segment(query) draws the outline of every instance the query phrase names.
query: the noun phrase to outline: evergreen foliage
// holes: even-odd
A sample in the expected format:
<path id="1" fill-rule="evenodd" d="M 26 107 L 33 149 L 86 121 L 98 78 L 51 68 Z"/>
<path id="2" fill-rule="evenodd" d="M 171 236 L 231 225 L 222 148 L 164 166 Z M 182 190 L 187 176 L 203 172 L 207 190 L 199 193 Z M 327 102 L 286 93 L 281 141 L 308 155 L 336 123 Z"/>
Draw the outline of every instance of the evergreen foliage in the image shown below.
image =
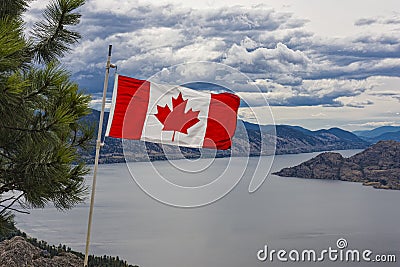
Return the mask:
<path id="1" fill-rule="evenodd" d="M 88 105 L 91 98 L 79 90 L 78 85 L 71 81 L 70 74 L 61 66 L 61 59 L 80 38 L 80 34 L 72 30 L 79 23 L 80 15 L 77 9 L 84 4 L 84 0 L 53 0 L 44 11 L 42 21 L 37 22 L 28 36 L 24 35 L 24 25 L 22 16 L 28 7 L 30 0 L 2 0 L 0 4 L 0 199 L 0 234 L 12 228 L 12 211 L 26 212 L 23 208 L 43 207 L 48 203 L 53 203 L 59 210 L 68 209 L 85 199 L 87 189 L 84 184 L 84 176 L 88 171 L 80 155 L 81 149 L 87 149 L 93 134 L 93 129 L 84 125 L 80 119 L 90 112 Z"/>

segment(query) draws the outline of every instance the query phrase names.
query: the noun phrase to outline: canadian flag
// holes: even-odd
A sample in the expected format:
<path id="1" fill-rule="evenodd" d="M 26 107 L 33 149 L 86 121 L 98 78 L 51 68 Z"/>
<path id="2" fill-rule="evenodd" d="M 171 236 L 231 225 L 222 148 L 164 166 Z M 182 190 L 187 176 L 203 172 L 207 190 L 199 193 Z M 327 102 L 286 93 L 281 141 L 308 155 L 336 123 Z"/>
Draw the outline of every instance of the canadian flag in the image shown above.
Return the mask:
<path id="1" fill-rule="evenodd" d="M 158 84 L 125 76 L 118 75 L 115 81 L 111 107 L 106 132 L 106 136 L 118 138 L 132 139 L 181 146 L 201 148 L 228 149 L 231 145 L 237 122 L 237 113 L 240 102 L 239 96 L 229 93 L 214 94 L 195 90 L 181 86 L 174 86 L 163 84 Z"/>

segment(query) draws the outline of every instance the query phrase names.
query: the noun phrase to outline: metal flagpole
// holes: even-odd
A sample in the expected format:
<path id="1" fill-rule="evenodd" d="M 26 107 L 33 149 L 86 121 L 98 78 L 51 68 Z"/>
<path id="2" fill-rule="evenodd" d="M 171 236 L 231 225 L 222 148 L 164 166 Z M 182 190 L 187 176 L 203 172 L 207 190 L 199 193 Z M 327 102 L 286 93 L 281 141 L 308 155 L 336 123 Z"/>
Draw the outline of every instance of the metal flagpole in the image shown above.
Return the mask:
<path id="1" fill-rule="evenodd" d="M 108 57 L 107 60 L 103 91 L 101 111 L 100 116 L 98 128 L 98 133 L 96 143 L 96 148 L 95 161 L 93 173 L 93 177 L 91 194 L 90 205 L 87 233 L 86 242 L 85 256 L 84 263 L 84 267 L 88 267 L 88 258 L 90 239 L 93 212 L 96 182 L 97 173 L 99 157 L 101 145 L 102 128 L 104 117 L 104 112 L 106 99 L 106 95 L 108 87 L 108 82 L 109 78 L 110 68 L 115 67 L 111 63 L 111 59 L 112 45 L 109 45 Z"/>

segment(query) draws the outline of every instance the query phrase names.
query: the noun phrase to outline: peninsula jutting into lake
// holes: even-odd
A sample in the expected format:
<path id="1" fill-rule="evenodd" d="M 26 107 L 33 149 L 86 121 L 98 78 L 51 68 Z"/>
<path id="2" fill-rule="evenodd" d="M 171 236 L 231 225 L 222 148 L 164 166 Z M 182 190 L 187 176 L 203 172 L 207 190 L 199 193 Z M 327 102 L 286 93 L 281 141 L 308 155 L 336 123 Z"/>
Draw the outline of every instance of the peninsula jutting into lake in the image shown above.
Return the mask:
<path id="1" fill-rule="evenodd" d="M 387 189 L 393 189 L 400 190 L 400 142 L 392 141 L 381 141 L 365 150 L 349 158 L 345 158 L 339 153 L 328 152 L 320 154 L 313 158 L 294 167 L 285 168 L 275 174 L 286 177 L 294 177 L 314 179 L 323 179 L 338 180 L 356 182 L 361 182 L 365 185 L 373 186 L 374 188 Z"/>

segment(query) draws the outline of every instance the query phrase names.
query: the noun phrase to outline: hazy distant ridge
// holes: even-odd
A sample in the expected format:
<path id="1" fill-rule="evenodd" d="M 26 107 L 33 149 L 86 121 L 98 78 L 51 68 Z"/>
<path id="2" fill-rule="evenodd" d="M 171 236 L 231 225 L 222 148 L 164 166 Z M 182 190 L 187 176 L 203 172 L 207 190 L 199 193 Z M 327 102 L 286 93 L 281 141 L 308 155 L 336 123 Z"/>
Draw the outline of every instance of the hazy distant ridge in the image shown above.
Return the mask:
<path id="1" fill-rule="evenodd" d="M 309 130 L 299 126 L 281 125 L 274 126 L 270 125 L 260 125 L 238 120 L 238 126 L 233 141 L 233 146 L 232 150 L 216 152 L 218 157 L 223 157 L 231 155 L 238 156 L 244 156 L 250 154 L 251 156 L 262 155 L 269 155 L 273 153 L 273 148 L 276 141 L 276 154 L 291 154 L 331 150 L 350 149 L 359 149 L 366 148 L 370 143 L 362 139 L 350 132 L 337 128 L 325 129 L 314 131 Z M 126 154 L 130 160 L 137 161 L 141 161 L 150 158 L 150 160 L 164 160 L 165 156 L 160 145 L 155 143 L 136 141 L 129 141 L 129 148 Z M 105 138 L 105 144 L 102 149 L 100 162 L 124 162 L 124 157 L 121 139 Z M 180 148 L 181 153 L 177 153 L 176 158 L 182 158 L 181 152 L 186 158 L 194 158 L 200 155 L 199 149 L 184 148 Z M 89 123 L 97 125 L 100 111 L 95 110 L 84 119 Z M 86 160 L 91 163 L 94 153 L 86 154 Z M 105 129 L 108 118 L 108 114 L 106 111 L 103 129 Z M 261 140 L 264 140 L 264 150 L 261 149 Z M 167 148 L 170 146 L 163 146 Z"/>
<path id="2" fill-rule="evenodd" d="M 357 131 L 352 132 L 368 142 L 375 143 L 379 141 L 389 140 L 400 141 L 400 126 L 383 126 L 371 130 Z"/>

